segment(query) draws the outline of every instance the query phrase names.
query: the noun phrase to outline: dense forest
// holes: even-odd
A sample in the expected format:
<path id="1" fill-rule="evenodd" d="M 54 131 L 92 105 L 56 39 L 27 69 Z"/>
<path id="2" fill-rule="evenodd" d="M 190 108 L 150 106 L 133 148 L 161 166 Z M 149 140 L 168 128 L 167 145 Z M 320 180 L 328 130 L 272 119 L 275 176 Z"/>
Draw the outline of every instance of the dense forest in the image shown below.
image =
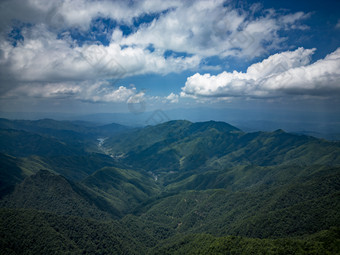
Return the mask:
<path id="1" fill-rule="evenodd" d="M 132 128 L 116 124 L 104 125 L 89 122 L 44 120 L 33 121 L 0 119 L 0 254 L 340 254 L 340 142 L 289 133 L 282 130 L 247 133 L 226 123 L 213 121 L 194 123 L 184 120 L 172 121 L 142 128 Z"/>

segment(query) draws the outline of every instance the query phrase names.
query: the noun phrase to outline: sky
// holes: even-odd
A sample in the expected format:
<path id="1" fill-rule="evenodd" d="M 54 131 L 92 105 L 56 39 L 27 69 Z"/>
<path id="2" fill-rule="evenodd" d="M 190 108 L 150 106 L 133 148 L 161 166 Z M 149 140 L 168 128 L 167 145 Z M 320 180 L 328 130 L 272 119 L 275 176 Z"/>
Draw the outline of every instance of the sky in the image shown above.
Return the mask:
<path id="1" fill-rule="evenodd" d="M 190 0 L 186 1 L 142 0 L 137 1 L 77 0 L 1 0 L 0 5 L 0 113 L 28 113 L 32 112 L 70 114 L 119 113 L 171 112 L 176 116 L 189 117 L 178 113 L 182 111 L 195 115 L 195 119 L 200 120 L 200 109 L 209 116 L 209 111 L 227 112 L 237 120 L 269 120 L 304 121 L 309 123 L 313 120 L 331 125 L 340 123 L 340 34 L 340 1 L 329 0 L 319 1 L 290 0 L 286 1 L 268 0 L 256 1 Z"/>

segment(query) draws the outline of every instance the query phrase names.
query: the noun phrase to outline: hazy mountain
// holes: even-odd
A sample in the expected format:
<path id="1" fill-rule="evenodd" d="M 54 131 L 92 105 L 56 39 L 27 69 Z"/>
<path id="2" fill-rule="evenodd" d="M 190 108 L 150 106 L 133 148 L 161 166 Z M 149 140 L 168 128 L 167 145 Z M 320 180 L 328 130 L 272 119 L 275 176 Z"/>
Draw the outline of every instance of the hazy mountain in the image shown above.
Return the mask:
<path id="1" fill-rule="evenodd" d="M 193 123 L 186 121 L 171 121 L 166 123 L 130 132 L 128 134 L 106 140 L 104 146 L 121 161 L 134 167 L 157 173 L 168 173 L 172 171 L 207 170 L 215 169 L 219 170 L 238 165 L 257 165 L 266 166 L 282 164 L 308 165 L 317 164 L 335 165 L 340 163 L 340 143 L 317 139 L 313 137 L 287 133 L 282 130 L 278 130 L 274 132 L 264 132 L 246 133 L 234 127 L 222 122 L 213 122 Z"/>
<path id="2" fill-rule="evenodd" d="M 58 131 L 73 131 L 74 133 L 85 134 L 99 134 L 102 132 L 106 132 L 106 134 L 113 134 L 117 132 L 126 130 L 128 127 L 115 123 L 111 123 L 103 125 L 95 122 L 81 121 L 58 121 L 51 119 L 29 120 L 12 120 L 0 118 L 0 129 L 11 129 L 22 130 L 44 134 L 49 134 L 54 135 L 58 134 Z"/>
<path id="3" fill-rule="evenodd" d="M 3 143 L 7 142 L 6 139 L 8 135 L 12 135 L 12 139 L 8 141 L 13 142 L 13 146 L 24 146 L 19 142 L 22 138 L 27 147 L 31 144 L 36 147 L 41 146 L 44 144 L 55 142 L 56 139 L 69 146 L 73 146 L 72 150 L 78 154 L 84 151 L 97 151 L 97 138 L 101 138 L 119 134 L 130 129 L 131 128 L 114 123 L 103 125 L 96 123 L 81 121 L 58 121 L 50 119 L 45 119 L 32 121 L 28 120 L 16 120 L 0 119 L 0 131 L 2 132 L 12 133 L 2 135 L 2 139 Z M 32 154 L 43 155 L 42 150 L 46 151 L 45 147 L 35 153 L 34 152 L 34 148 L 27 148 L 32 150 Z M 59 154 L 69 155 L 71 153 L 64 153 L 62 150 Z M 50 148 L 55 148 L 57 145 L 51 145 Z M 13 139 L 17 136 L 19 141 Z M 10 144 L 6 147 L 10 148 Z M 21 152 L 25 150 L 17 150 Z M 42 141 L 43 138 L 47 141 Z"/>

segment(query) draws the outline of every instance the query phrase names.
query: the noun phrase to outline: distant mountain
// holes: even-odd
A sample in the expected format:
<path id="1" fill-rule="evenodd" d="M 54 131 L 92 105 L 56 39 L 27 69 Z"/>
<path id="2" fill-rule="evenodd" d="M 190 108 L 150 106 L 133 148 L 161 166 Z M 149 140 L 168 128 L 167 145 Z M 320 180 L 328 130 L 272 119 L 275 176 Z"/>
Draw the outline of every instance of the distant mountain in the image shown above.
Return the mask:
<path id="1" fill-rule="evenodd" d="M 34 132 L 40 134 L 45 134 L 55 136 L 61 136 L 68 131 L 72 134 L 93 135 L 99 135 L 101 134 L 112 135 L 118 132 L 124 131 L 129 129 L 128 127 L 119 124 L 113 123 L 103 125 L 97 123 L 82 121 L 58 121 L 50 119 L 45 119 L 30 121 L 32 120 L 11 120 L 0 118 L 0 129 L 9 129 L 22 130 L 30 132 Z"/>
<path id="2" fill-rule="evenodd" d="M 30 132 L 10 129 L 0 129 L 0 152 L 10 154 L 10 155 L 23 157 L 32 155 L 47 156 L 74 155 L 81 155 L 85 153 L 83 149 L 76 146 L 72 144 L 65 144 L 64 142 L 52 137 L 45 136 Z"/>
<path id="3" fill-rule="evenodd" d="M 72 148 L 73 154 L 85 151 L 98 151 L 97 144 L 98 143 L 97 139 L 117 135 L 127 131 L 131 128 L 113 123 L 105 125 L 82 121 L 58 121 L 50 119 L 45 119 L 33 121 L 27 120 L 16 120 L 0 119 L 0 123 L 1 141 L 12 142 L 14 147 L 23 146 L 19 143 L 22 136 L 26 146 L 39 147 L 49 141 L 41 141 L 41 139 L 50 139 L 52 142 L 57 140 L 62 143 L 74 148 Z M 36 151 L 34 154 L 34 148 L 28 147 L 28 152 L 25 154 L 23 149 L 19 149 L 15 152 L 9 151 L 10 154 L 20 156 L 33 155 L 47 155 L 42 152 L 45 150 Z M 70 152 L 65 153 L 62 149 L 58 154 L 70 155 Z M 3 147 L 5 146 L 9 149 L 12 144 L 3 144 Z M 51 144 L 49 147 L 54 148 L 57 146 Z M 19 136 L 19 141 L 15 140 L 16 136 Z M 3 148 L 3 152 L 7 152 L 7 151 Z"/>
<path id="4" fill-rule="evenodd" d="M 193 123 L 186 121 L 171 121 L 165 123 L 133 131 L 118 137 L 113 137 L 105 141 L 104 145 L 110 153 L 118 159 L 134 168 L 153 172 L 157 174 L 182 171 L 221 169 L 238 165 L 257 165 L 266 166 L 282 164 L 292 164 L 303 165 L 322 164 L 333 165 L 340 164 L 340 143 L 318 139 L 309 136 L 290 134 L 283 131 L 246 133 L 228 124 L 221 122 L 213 122 Z"/>

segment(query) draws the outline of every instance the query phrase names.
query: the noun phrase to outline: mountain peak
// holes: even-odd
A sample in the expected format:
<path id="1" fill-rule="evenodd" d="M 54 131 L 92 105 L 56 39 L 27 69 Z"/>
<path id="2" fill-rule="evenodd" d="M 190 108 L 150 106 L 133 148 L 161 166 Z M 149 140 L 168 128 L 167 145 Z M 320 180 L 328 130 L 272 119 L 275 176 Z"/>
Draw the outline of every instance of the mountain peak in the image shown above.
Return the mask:
<path id="1" fill-rule="evenodd" d="M 225 122 L 220 121 L 216 121 L 210 120 L 211 121 L 201 122 L 197 122 L 192 124 L 195 130 L 204 131 L 208 129 L 213 128 L 217 129 L 218 131 L 225 132 L 237 131 L 241 131 L 241 130 Z"/>
<path id="2" fill-rule="evenodd" d="M 164 125 L 186 125 L 191 124 L 193 123 L 187 120 L 171 120 L 166 122 L 165 122 L 161 124 L 160 125 L 166 124 Z"/>
<path id="3" fill-rule="evenodd" d="M 287 133 L 282 129 L 278 129 L 273 132 L 277 134 L 283 133 Z"/>

